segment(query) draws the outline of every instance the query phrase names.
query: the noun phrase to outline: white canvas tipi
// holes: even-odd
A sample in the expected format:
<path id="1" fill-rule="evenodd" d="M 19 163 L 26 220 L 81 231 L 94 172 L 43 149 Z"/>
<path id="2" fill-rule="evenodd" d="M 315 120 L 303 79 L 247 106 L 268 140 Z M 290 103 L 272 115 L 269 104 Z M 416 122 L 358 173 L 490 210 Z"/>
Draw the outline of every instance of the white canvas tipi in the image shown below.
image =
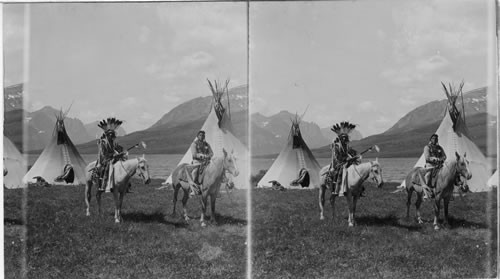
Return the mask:
<path id="1" fill-rule="evenodd" d="M 464 109 L 460 110 L 457 103 L 458 98 L 462 93 L 463 82 L 456 91 L 450 84 L 449 89 L 443 84 L 444 90 L 447 96 L 448 102 L 444 117 L 436 132 L 438 136 L 439 143 L 443 148 L 447 156 L 447 160 L 455 160 L 455 151 L 462 155 L 466 154 L 466 157 L 469 162 L 469 167 L 473 177 L 467 182 L 471 192 L 477 192 L 486 191 L 490 189 L 487 185 L 487 181 L 491 174 L 491 168 L 486 158 L 479 149 L 468 137 L 468 130 L 465 121 Z M 425 164 L 425 158 L 423 154 L 414 167 L 423 167 Z"/>
<path id="2" fill-rule="evenodd" d="M 499 175 L 498 168 L 493 175 L 490 178 L 487 183 L 488 186 L 491 187 L 498 187 L 499 185 Z"/>
<path id="3" fill-rule="evenodd" d="M 26 160 L 25 159 L 15 146 L 8 138 L 4 136 L 3 139 L 3 159 L 4 171 L 3 182 L 5 187 L 9 189 L 20 188 L 26 186 L 21 182 L 26 172 L 27 168 Z"/>
<path id="4" fill-rule="evenodd" d="M 56 122 L 52 137 L 50 141 L 29 171 L 26 174 L 23 179 L 23 183 L 36 182 L 38 177 L 40 177 L 51 184 L 71 184 L 76 185 L 85 183 L 85 170 L 86 164 L 69 137 L 66 131 L 64 123 L 65 114 L 61 111 L 59 115 L 56 115 Z M 65 178 L 62 181 L 59 179 L 55 182 L 56 178 L 61 178 Z"/>
<path id="5" fill-rule="evenodd" d="M 225 93 L 228 98 L 228 80 L 222 88 L 216 81 L 213 86 L 209 80 L 209 85 L 212 91 L 213 97 L 213 101 L 210 113 L 200 130 L 205 131 L 205 139 L 210 145 L 215 157 L 223 156 L 223 148 L 228 152 L 234 152 L 239 173 L 238 177 L 231 177 L 236 189 L 245 189 L 249 187 L 250 179 L 248 174 L 249 160 L 249 153 L 248 148 L 241 143 L 232 133 L 232 126 L 230 116 L 230 114 L 227 109 L 222 106 L 221 99 Z M 192 164 L 192 154 L 190 148 L 189 148 L 178 165 L 185 163 Z M 172 179 L 171 174 L 163 184 L 166 185 L 171 184 Z"/>
<path id="6" fill-rule="evenodd" d="M 272 187 L 272 181 L 276 181 L 286 188 L 308 189 L 319 188 L 319 172 L 321 168 L 319 164 L 303 139 L 299 128 L 300 120 L 296 115 L 295 121 L 292 118 L 292 124 L 286 145 L 282 150 L 262 179 L 258 182 L 257 187 Z M 299 172 L 304 168 L 308 171 L 309 179 L 309 185 L 303 185 L 291 186 L 291 182 L 299 178 Z"/>

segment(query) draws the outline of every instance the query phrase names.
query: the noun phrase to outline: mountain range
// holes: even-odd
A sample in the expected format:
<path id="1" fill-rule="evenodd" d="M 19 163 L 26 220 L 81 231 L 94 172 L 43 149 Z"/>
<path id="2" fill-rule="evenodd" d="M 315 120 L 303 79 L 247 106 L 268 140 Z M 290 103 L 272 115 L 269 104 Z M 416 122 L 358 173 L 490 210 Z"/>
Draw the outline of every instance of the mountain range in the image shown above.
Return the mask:
<path id="1" fill-rule="evenodd" d="M 25 111 L 23 108 L 23 84 L 12 85 L 4 89 L 4 135 L 8 137 L 16 146 L 20 151 L 24 150 L 22 144 L 24 135 L 26 135 L 26 151 L 41 150 L 48 144 L 52 136 L 56 121 L 56 116 L 60 114 L 60 110 L 47 106 L 32 112 Z M 88 142 L 96 138 L 96 135 L 99 135 L 103 132 L 97 126 L 97 121 L 92 123 L 84 124 L 80 119 L 68 117 L 64 120 L 66 129 L 74 144 L 78 144 Z M 118 130 L 118 136 L 127 134 L 121 126 Z M 24 134 L 23 125 L 26 129 L 26 134 Z"/>
<path id="2" fill-rule="evenodd" d="M 352 147 L 359 151 L 362 151 L 375 144 L 379 146 L 382 152 L 378 153 L 366 153 L 365 157 L 418 157 L 423 153 L 423 148 L 428 142 L 430 137 L 438 128 L 444 115 L 447 102 L 447 98 L 442 100 L 431 102 L 418 107 L 408 113 L 389 129 L 383 133 L 367 137 L 357 141 L 352 141 Z M 469 137 L 479 148 L 486 156 L 496 156 L 496 133 L 498 125 L 496 117 L 487 114 L 487 88 L 479 88 L 463 94 L 463 101 L 465 109 L 466 122 L 469 132 Z M 332 155 L 329 146 L 325 146 L 312 151 L 317 157 L 328 157 Z"/>
<path id="3" fill-rule="evenodd" d="M 160 154 L 165 153 L 181 154 L 185 152 L 197 132 L 203 124 L 212 106 L 212 95 L 192 99 L 181 104 L 166 113 L 150 127 L 144 130 L 128 134 L 120 129 L 118 141 L 125 147 L 130 147 L 141 141 L 147 142 L 146 153 Z M 429 135 L 435 132 L 444 114 L 446 99 L 425 104 L 414 109 L 404 116 L 389 129 L 383 133 L 365 138 L 356 129 L 350 134 L 354 147 L 360 150 L 374 144 L 379 145 L 383 151 L 376 156 L 383 157 L 411 157 L 420 155 L 422 146 L 426 144 Z M 291 122 L 295 115 L 284 110 L 274 115 L 266 116 L 256 112 L 248 117 L 248 85 L 230 88 L 228 96 L 224 96 L 222 102 L 231 112 L 234 134 L 248 147 L 248 124 L 252 135 L 251 146 L 254 155 L 278 154 L 288 139 Z M 47 143 L 55 124 L 55 115 L 59 112 L 48 106 L 34 112 L 26 112 L 22 110 L 22 86 L 4 88 L 5 128 L 4 133 L 20 148 L 23 135 L 21 122 L 27 124 L 28 151 L 39 152 Z M 496 131 L 496 118 L 486 114 L 487 88 L 480 88 L 463 94 L 468 127 L 471 132 L 471 138 L 485 154 L 495 152 L 486 150 L 488 139 L 486 130 Z M 96 153 L 95 137 L 101 133 L 95 122 L 86 124 L 75 118 L 67 117 L 65 121 L 68 133 L 81 153 Z M 301 121 L 300 128 L 305 141 L 317 156 L 330 157 L 329 145 L 334 135 L 328 127 L 321 128 L 313 122 Z M 229 106 L 226 104 L 229 96 Z"/>

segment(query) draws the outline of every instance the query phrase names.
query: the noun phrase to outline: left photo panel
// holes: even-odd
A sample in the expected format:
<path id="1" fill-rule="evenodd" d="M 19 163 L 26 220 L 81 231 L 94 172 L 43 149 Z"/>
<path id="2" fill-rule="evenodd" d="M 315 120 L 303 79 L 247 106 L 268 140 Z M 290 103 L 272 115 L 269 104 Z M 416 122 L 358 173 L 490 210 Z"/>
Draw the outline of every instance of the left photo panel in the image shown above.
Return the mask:
<path id="1" fill-rule="evenodd" d="M 223 278 L 247 277 L 248 234 L 249 230 L 248 206 L 250 177 L 248 106 L 248 3 L 230 2 L 155 2 L 149 3 L 48 3 L 3 5 L 3 80 L 4 90 L 3 157 L 4 277 L 9 278 L 196 278 L 204 276 L 217 276 Z"/>

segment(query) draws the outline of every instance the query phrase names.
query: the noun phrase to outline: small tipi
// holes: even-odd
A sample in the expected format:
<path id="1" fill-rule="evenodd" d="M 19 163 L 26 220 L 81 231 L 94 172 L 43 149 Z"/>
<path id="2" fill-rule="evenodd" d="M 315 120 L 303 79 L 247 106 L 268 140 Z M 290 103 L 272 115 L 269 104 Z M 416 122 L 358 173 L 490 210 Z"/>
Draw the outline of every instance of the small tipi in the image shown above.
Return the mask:
<path id="1" fill-rule="evenodd" d="M 487 183 L 488 186 L 491 187 L 498 187 L 499 185 L 499 175 L 498 168 L 493 175 L 490 178 Z"/>
<path id="2" fill-rule="evenodd" d="M 15 146 L 8 138 L 4 136 L 3 139 L 3 161 L 4 171 L 3 182 L 5 187 L 9 189 L 20 188 L 26 186 L 21 182 L 26 172 L 27 168 L 26 160 L 25 159 Z"/>
<path id="3" fill-rule="evenodd" d="M 300 129 L 300 118 L 296 115 L 295 119 L 291 120 L 292 123 L 287 143 L 282 150 L 262 179 L 258 182 L 257 187 L 272 187 L 274 182 L 278 182 L 286 188 L 306 189 L 319 188 L 319 172 L 321 168 L 319 164 L 310 150 L 302 137 Z M 307 170 L 308 176 L 308 182 L 292 186 L 291 184 L 301 178 L 304 173 L 304 169 Z"/>
<path id="4" fill-rule="evenodd" d="M 85 170 L 86 164 L 69 137 L 65 129 L 64 120 L 67 114 L 60 111 L 59 115 L 56 115 L 56 124 L 50 141 L 29 171 L 23 178 L 23 183 L 36 182 L 41 178 L 51 184 L 71 184 L 76 185 L 85 183 Z"/>
<path id="5" fill-rule="evenodd" d="M 229 101 L 228 88 L 229 80 L 222 85 L 215 81 L 214 83 L 208 81 L 213 97 L 211 109 L 207 118 L 200 130 L 205 131 L 205 139 L 210 145 L 215 156 L 223 156 L 223 148 L 228 152 L 233 151 L 235 156 L 239 173 L 238 177 L 230 177 L 237 189 L 244 189 L 249 188 L 250 178 L 248 174 L 249 160 L 249 153 L 248 148 L 244 145 L 233 135 L 232 130 L 231 116 L 229 110 Z M 185 163 L 192 164 L 192 154 L 189 147 L 178 165 Z M 221 100 L 224 94 L 226 94 L 228 103 L 228 108 L 223 107 Z M 171 174 L 163 184 L 167 185 L 171 183 L 172 179 Z"/>
<path id="6" fill-rule="evenodd" d="M 466 125 L 463 104 L 460 111 L 457 101 L 462 94 L 462 90 L 464 83 L 462 82 L 457 90 L 450 84 L 448 88 L 442 83 L 448 102 L 443 119 L 436 132 L 438 136 L 439 143 L 443 148 L 447 156 L 447 160 L 451 160 L 455 159 L 455 151 L 462 155 L 466 154 L 466 157 L 469 162 L 469 167 L 473 177 L 468 181 L 469 190 L 473 192 L 477 192 L 486 191 L 490 189 L 487 185 L 487 181 L 491 174 L 490 166 L 486 158 L 475 144 L 469 139 L 468 130 Z M 425 158 L 423 154 L 414 167 L 421 167 L 425 166 Z"/>

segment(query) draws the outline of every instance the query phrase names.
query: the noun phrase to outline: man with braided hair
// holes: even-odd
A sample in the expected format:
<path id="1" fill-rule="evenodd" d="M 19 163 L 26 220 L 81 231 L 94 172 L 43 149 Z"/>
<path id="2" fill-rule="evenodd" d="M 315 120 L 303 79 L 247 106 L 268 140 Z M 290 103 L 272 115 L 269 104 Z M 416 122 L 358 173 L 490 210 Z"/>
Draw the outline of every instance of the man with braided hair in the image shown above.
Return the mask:
<path id="1" fill-rule="evenodd" d="M 426 172 L 424 177 L 425 183 L 428 187 L 434 188 L 435 182 L 436 181 L 432 181 L 435 176 L 439 170 L 442 166 L 447 157 L 444 150 L 438 143 L 438 135 L 436 134 L 431 135 L 429 143 L 424 147 L 424 155 L 426 163 L 425 168 L 429 170 Z M 424 198 L 429 198 L 427 191 L 424 191 Z"/>
<path id="2" fill-rule="evenodd" d="M 192 156 L 193 161 L 192 162 L 193 170 L 192 174 L 193 178 L 193 181 L 189 181 L 191 185 L 191 196 L 197 193 L 200 194 L 201 192 L 200 181 L 200 177 L 213 155 L 213 152 L 209 144 L 205 140 L 205 131 L 201 130 L 198 133 L 196 138 L 191 145 L 190 149 Z"/>
<path id="3" fill-rule="evenodd" d="M 330 166 L 332 183 L 334 184 L 332 191 L 332 195 L 344 195 L 348 186 L 345 185 L 345 177 L 347 173 L 347 169 L 351 164 L 360 164 L 360 156 L 358 156 L 356 151 L 349 146 L 349 134 L 356 126 L 348 122 L 342 122 L 333 126 L 331 130 L 337 134 L 337 137 L 332 144 L 332 162 Z"/>
<path id="4" fill-rule="evenodd" d="M 98 146 L 98 158 L 96 164 L 96 169 L 98 176 L 102 180 L 99 184 L 99 191 L 105 191 L 106 185 L 108 178 L 110 166 L 120 159 L 122 159 L 125 154 L 122 147 L 115 141 L 116 137 L 116 130 L 123 122 L 117 119 L 113 118 L 108 118 L 107 120 L 103 120 L 98 123 L 98 127 L 104 130 L 103 134 L 97 142 Z"/>

